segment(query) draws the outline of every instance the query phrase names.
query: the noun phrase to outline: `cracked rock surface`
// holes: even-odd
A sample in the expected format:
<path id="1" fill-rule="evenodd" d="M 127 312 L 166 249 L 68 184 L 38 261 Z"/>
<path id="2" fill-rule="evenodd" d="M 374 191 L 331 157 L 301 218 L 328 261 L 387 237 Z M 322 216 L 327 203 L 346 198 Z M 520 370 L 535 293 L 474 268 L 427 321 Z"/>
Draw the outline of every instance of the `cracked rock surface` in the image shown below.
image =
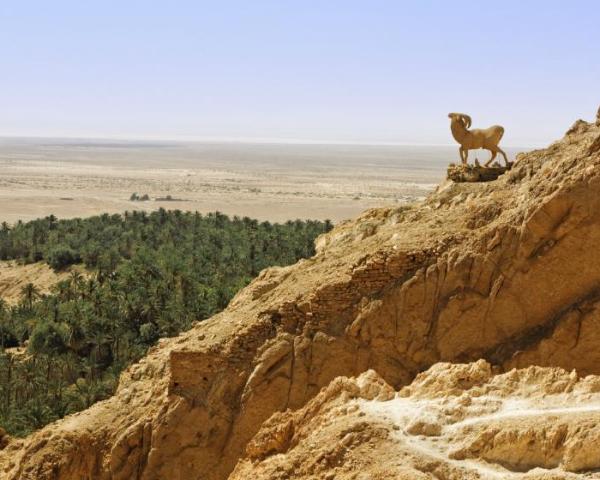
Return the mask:
<path id="1" fill-rule="evenodd" d="M 227 479 L 238 463 L 246 471 L 265 454 L 288 448 L 295 426 L 282 416 L 276 434 L 265 437 L 266 451 L 254 440 L 263 423 L 284 411 L 306 408 L 319 392 L 343 381 L 337 377 L 355 377 L 372 369 L 386 386 L 372 394 L 386 396 L 411 383 L 417 374 L 440 362 L 471 362 L 484 359 L 500 371 L 536 365 L 577 370 L 577 375 L 600 374 L 600 163 L 600 124 L 577 121 L 561 140 L 544 149 L 520 155 L 511 170 L 492 183 L 444 183 L 423 202 L 404 207 L 369 210 L 353 221 L 345 222 L 317 240 L 318 255 L 290 267 L 266 269 L 219 314 L 175 338 L 162 340 L 139 362 L 123 373 L 116 396 L 50 425 L 23 440 L 5 439 L 0 444 L 0 478 L 10 480 Z M 507 457 L 503 445 L 530 441 L 507 429 L 497 446 L 486 447 L 489 432 L 472 444 L 460 443 L 442 458 L 467 463 L 480 458 L 514 469 L 530 467 L 517 459 Z M 548 448 L 547 460 L 533 462 L 540 468 L 552 468 L 557 462 L 569 471 L 578 470 L 575 447 L 558 453 Z M 543 431 L 532 425 L 532 444 L 584 441 L 567 430 Z M 425 420 L 408 428 L 427 438 L 447 431 Z M 363 437 L 359 430 L 347 443 L 360 446 Z M 372 431 L 368 433 L 388 442 L 387 430 Z M 469 378 L 456 388 L 470 388 Z M 377 416 L 366 408 L 365 417 Z"/>
<path id="2" fill-rule="evenodd" d="M 600 376 L 590 376 L 580 380 L 575 373 L 556 368 L 530 367 L 496 375 L 488 362 L 480 361 L 469 364 L 438 363 L 396 394 L 375 372 L 369 371 L 356 378 L 339 377 L 300 410 L 274 414 L 262 427 L 246 449 L 246 457 L 240 461 L 230 479 L 282 480 L 286 479 L 313 480 L 325 478 L 342 480 L 359 479 L 431 479 L 442 480 L 505 479 L 523 480 L 600 478 L 600 449 Z"/>

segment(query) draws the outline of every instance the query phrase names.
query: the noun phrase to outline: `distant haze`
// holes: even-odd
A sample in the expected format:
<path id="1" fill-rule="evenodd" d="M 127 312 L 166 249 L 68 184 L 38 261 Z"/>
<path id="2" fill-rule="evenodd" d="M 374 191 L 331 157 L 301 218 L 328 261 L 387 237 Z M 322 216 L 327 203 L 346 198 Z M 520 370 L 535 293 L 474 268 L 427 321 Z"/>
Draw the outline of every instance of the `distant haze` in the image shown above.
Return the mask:
<path id="1" fill-rule="evenodd" d="M 229 215 L 247 216 L 261 220 L 284 221 L 296 218 L 342 220 L 354 217 L 368 208 L 401 205 L 423 198 L 444 178 L 448 163 L 458 161 L 458 149 L 454 146 L 429 147 L 304 144 L 219 143 L 103 140 L 15 139 L 0 138 L 0 221 L 13 222 L 53 215 L 65 218 L 138 210 L 150 211 L 161 207 L 206 213 L 218 210 Z M 473 151 L 470 159 L 488 160 L 489 152 Z M 145 202 L 130 200 L 133 193 L 150 196 L 150 200 Z M 508 156 L 514 159 L 515 150 L 506 148 Z M 171 201 L 159 200 L 171 195 Z"/>
<path id="2" fill-rule="evenodd" d="M 596 1 L 560 1 L 546 0 L 489 2 L 467 1 L 273 1 L 174 2 L 33 0 L 0 3 L 0 136 L 46 136 L 106 138 L 328 142 L 414 144 L 450 144 L 448 111 L 469 112 L 476 128 L 498 123 L 506 127 L 504 146 L 539 146 L 558 138 L 576 118 L 593 118 L 600 101 L 600 4 Z"/>

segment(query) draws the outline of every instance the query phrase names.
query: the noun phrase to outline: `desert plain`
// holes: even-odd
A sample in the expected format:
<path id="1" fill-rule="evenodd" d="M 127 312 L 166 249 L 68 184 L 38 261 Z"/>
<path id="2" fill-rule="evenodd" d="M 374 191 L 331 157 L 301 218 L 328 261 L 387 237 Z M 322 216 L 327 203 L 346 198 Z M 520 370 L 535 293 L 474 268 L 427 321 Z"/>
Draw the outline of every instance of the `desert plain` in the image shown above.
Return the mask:
<path id="1" fill-rule="evenodd" d="M 444 177 L 447 164 L 458 160 L 455 146 L 426 146 L 197 142 L 2 138 L 0 142 L 0 222 L 16 223 L 50 215 L 65 218 L 138 210 L 177 209 L 206 213 L 217 210 L 229 215 L 237 215 L 278 222 L 297 218 L 339 221 L 353 217 L 368 208 L 409 202 L 425 197 Z M 149 195 L 148 201 L 131 201 L 134 192 L 139 196 Z M 478 152 L 470 158 L 487 159 L 488 152 Z M 512 159 L 518 149 L 506 149 Z"/>

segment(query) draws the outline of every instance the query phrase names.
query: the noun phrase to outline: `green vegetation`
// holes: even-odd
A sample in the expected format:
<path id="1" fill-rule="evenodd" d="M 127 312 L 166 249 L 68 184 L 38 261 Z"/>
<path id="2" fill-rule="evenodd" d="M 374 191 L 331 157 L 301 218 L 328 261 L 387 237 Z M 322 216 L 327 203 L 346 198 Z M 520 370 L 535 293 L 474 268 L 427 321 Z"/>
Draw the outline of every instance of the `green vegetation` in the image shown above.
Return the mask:
<path id="1" fill-rule="evenodd" d="M 144 354 L 160 337 L 173 336 L 190 327 L 193 321 L 205 319 L 225 307 L 234 294 L 266 266 L 291 264 L 301 258 L 313 255 L 313 242 L 316 236 L 332 228 L 330 222 L 298 221 L 277 224 L 236 217 L 232 219 L 219 213 L 206 215 L 161 209 L 154 213 L 136 212 L 60 221 L 52 216 L 11 227 L 4 223 L 0 227 L 0 259 L 27 262 L 45 261 L 58 271 L 76 263 L 84 263 L 90 274 L 72 272 L 67 280 L 59 282 L 48 295 L 42 295 L 32 283 L 23 288 L 20 302 L 12 306 L 0 300 L 0 425 L 13 435 L 24 435 L 67 414 L 84 408 L 112 394 L 121 370 Z"/>
<path id="2" fill-rule="evenodd" d="M 150 199 L 149 195 L 147 194 L 145 194 L 141 196 L 134 192 L 130 197 L 130 201 L 149 201 Z"/>

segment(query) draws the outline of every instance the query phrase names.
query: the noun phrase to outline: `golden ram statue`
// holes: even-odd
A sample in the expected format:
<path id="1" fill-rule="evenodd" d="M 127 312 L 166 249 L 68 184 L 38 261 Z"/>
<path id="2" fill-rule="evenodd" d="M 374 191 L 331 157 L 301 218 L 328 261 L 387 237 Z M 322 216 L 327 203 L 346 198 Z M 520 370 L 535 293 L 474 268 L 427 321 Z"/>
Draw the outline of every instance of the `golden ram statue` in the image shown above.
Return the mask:
<path id="1" fill-rule="evenodd" d="M 485 149 L 491 151 L 491 157 L 485 164 L 486 168 L 495 159 L 498 153 L 502 154 L 507 167 L 510 166 L 505 152 L 497 145 L 504 134 L 504 127 L 497 125 L 484 129 L 475 129 L 469 130 L 472 122 L 470 116 L 460 113 L 449 113 L 448 116 L 451 120 L 451 130 L 453 138 L 460 144 L 459 152 L 462 164 L 467 164 L 468 151 L 476 149 Z"/>

